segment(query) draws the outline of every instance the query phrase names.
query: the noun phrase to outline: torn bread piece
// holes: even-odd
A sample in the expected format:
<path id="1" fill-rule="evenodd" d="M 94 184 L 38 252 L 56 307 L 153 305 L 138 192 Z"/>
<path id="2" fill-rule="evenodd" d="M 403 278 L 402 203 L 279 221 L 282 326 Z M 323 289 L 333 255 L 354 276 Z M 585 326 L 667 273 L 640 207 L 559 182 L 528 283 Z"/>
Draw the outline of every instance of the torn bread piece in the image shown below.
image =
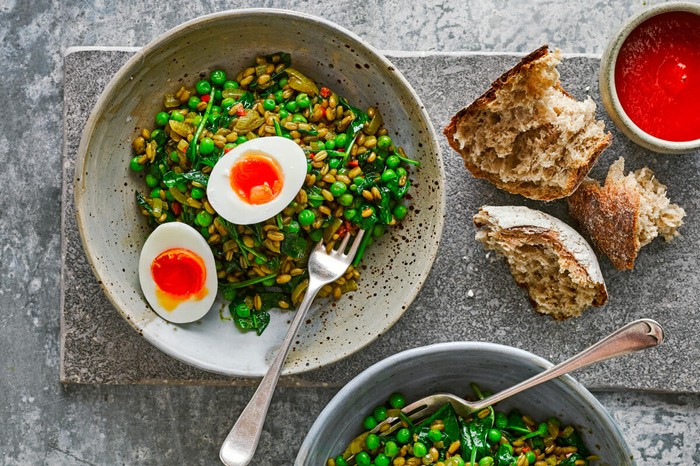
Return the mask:
<path id="1" fill-rule="evenodd" d="M 611 142 L 611 133 L 605 133 L 603 122 L 595 119 L 596 103 L 589 97 L 583 102 L 576 101 L 561 86 L 556 66 L 561 60 L 559 50 L 550 53 L 546 45 L 525 57 L 514 67 L 493 83 L 490 89 L 470 105 L 454 115 L 444 132 L 451 147 L 463 157 L 465 166 L 475 177 L 485 179 L 508 192 L 539 200 L 551 200 L 566 197 L 573 192 L 593 166 L 600 154 Z"/>
<path id="2" fill-rule="evenodd" d="M 583 237 L 565 223 L 543 212 L 519 206 L 483 206 L 473 218 L 478 230 L 476 238 L 487 249 L 496 251 L 506 259 L 516 283 L 527 289 L 532 304 L 538 312 L 548 314 L 558 320 L 579 316 L 587 307 L 603 305 L 607 299 L 607 293 L 603 277 L 595 253 Z"/>
<path id="3" fill-rule="evenodd" d="M 567 199 L 570 212 L 593 242 L 610 260 L 617 269 L 632 269 L 640 248 L 649 243 L 659 235 L 669 241 L 679 234 L 677 230 L 683 223 L 684 209 L 676 204 L 672 204 L 666 195 L 666 187 L 657 180 L 651 169 L 646 167 L 624 176 L 624 157 L 611 164 L 603 187 L 593 179 L 586 179 L 572 196 Z"/>

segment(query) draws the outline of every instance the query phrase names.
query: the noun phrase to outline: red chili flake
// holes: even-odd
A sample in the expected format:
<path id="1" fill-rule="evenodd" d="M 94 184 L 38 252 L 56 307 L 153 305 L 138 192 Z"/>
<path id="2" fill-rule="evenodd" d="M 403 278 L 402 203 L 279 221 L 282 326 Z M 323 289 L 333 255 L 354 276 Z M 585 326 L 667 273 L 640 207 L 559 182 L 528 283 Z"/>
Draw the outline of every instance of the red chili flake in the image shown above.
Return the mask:
<path id="1" fill-rule="evenodd" d="M 179 215 L 181 212 L 181 206 L 179 202 L 175 201 L 174 200 L 171 204 L 171 208 L 172 212 L 176 215 Z"/>
<path id="2" fill-rule="evenodd" d="M 530 451 L 530 447 L 529 447 L 526 445 L 521 448 L 521 452 L 526 453 L 529 451 Z"/>
<path id="3" fill-rule="evenodd" d="M 204 94 L 206 95 L 202 95 L 201 100 L 203 102 L 208 103 L 210 99 L 210 95 L 208 94 Z"/>
<path id="4" fill-rule="evenodd" d="M 234 149 L 231 147 L 227 147 L 229 148 L 224 148 L 224 154 L 225 154 L 230 151 Z"/>
<path id="5" fill-rule="evenodd" d="M 314 153 L 310 153 L 309 156 L 310 159 L 313 160 L 316 154 Z"/>
<path id="6" fill-rule="evenodd" d="M 346 226 L 344 224 L 340 226 L 336 232 L 336 233 L 338 237 L 339 238 L 345 235 L 345 234 L 347 230 Z"/>
<path id="7" fill-rule="evenodd" d="M 356 160 L 352 160 L 347 163 L 348 166 L 355 167 L 359 166 L 359 162 Z"/>
<path id="8" fill-rule="evenodd" d="M 242 106 L 238 106 L 236 110 L 236 114 L 239 116 L 245 116 L 246 114 L 245 110 Z"/>
<path id="9" fill-rule="evenodd" d="M 327 98 L 329 97 L 331 93 L 330 89 L 326 87 L 322 87 L 320 90 L 320 94 L 323 98 Z"/>

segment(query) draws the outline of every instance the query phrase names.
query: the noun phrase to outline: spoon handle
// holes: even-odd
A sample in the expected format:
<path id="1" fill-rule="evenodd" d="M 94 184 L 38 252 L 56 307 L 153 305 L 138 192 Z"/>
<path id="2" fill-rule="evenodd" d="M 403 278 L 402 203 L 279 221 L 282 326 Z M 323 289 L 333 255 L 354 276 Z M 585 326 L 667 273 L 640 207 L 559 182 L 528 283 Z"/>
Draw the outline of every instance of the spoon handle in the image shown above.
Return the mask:
<path id="1" fill-rule="evenodd" d="M 477 411 L 544 382 L 560 376 L 574 370 L 587 366 L 591 364 L 659 345 L 663 341 L 664 335 L 662 327 L 655 321 L 650 319 L 641 319 L 629 323 L 593 345 L 574 356 L 510 388 L 472 404 L 473 410 Z"/>

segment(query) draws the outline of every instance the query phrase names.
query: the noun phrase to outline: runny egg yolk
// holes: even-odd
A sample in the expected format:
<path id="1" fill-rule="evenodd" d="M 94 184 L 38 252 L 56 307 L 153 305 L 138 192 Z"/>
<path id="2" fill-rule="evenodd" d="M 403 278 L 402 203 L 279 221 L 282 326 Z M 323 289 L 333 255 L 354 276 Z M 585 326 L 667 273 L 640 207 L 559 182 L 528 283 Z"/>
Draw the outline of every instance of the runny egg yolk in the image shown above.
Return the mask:
<path id="1" fill-rule="evenodd" d="M 206 269 L 203 259 L 190 250 L 182 248 L 173 248 L 160 253 L 153 261 L 151 265 L 151 273 L 156 286 L 156 294 L 159 304 L 168 311 L 174 310 L 181 302 L 191 299 L 200 300 L 208 294 L 205 286 L 206 276 Z"/>
<path id="2" fill-rule="evenodd" d="M 233 189 L 243 201 L 249 204 L 256 205 L 264 204 L 269 202 L 277 197 L 281 191 L 283 186 L 283 180 L 280 168 L 275 160 L 264 154 L 260 153 L 247 153 L 240 158 L 231 168 L 230 177 L 231 185 Z"/>

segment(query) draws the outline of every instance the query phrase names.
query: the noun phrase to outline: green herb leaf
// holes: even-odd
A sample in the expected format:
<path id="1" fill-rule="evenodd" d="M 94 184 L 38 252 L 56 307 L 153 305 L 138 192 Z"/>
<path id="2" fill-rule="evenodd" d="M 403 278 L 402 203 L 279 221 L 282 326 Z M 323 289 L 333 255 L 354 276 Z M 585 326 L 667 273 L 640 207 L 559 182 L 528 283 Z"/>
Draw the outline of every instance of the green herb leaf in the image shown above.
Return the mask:
<path id="1" fill-rule="evenodd" d="M 135 195 L 137 204 L 142 208 L 146 210 L 149 214 L 153 215 L 153 209 L 146 199 L 140 192 L 136 191 Z"/>

